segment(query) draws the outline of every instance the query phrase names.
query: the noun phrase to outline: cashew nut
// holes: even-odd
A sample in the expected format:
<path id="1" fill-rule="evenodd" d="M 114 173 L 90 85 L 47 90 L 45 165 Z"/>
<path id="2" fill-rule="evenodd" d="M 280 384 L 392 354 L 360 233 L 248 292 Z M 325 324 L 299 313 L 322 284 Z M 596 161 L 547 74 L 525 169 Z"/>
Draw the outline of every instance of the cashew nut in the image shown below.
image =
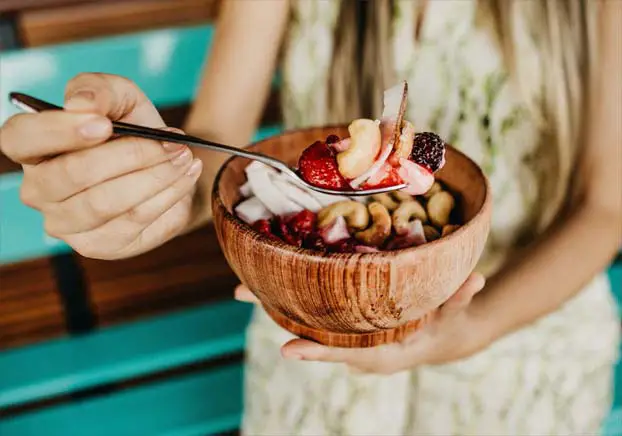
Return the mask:
<path id="1" fill-rule="evenodd" d="M 445 191 L 440 191 L 435 194 L 428 200 L 427 207 L 428 216 L 433 224 L 439 228 L 441 228 L 449 223 L 450 214 L 455 205 L 455 201 L 452 195 Z"/>
<path id="2" fill-rule="evenodd" d="M 372 225 L 367 229 L 356 233 L 355 236 L 358 240 L 369 246 L 381 246 L 391 234 L 391 217 L 386 207 L 377 202 L 373 202 L 368 205 L 369 213 L 371 215 Z"/>
<path id="3" fill-rule="evenodd" d="M 393 227 L 398 235 L 407 233 L 411 222 L 416 220 L 420 220 L 423 222 L 427 222 L 427 215 L 423 206 L 416 200 L 412 198 L 412 201 L 408 201 L 401 203 L 399 207 L 393 212 Z"/>
<path id="4" fill-rule="evenodd" d="M 424 225 L 423 228 L 424 234 L 427 242 L 430 242 L 438 239 L 442 236 L 441 235 L 437 229 L 432 226 L 426 225 Z"/>
<path id="5" fill-rule="evenodd" d="M 443 189 L 440 183 L 438 182 L 434 182 L 434 183 L 430 189 L 424 194 L 424 198 L 428 199 L 432 197 L 435 194 L 443 190 Z"/>
<path id="6" fill-rule="evenodd" d="M 448 235 L 456 231 L 460 226 L 458 225 L 453 225 L 449 224 L 451 225 L 445 225 L 442 229 L 442 235 L 443 237 Z"/>
<path id="7" fill-rule="evenodd" d="M 414 197 L 411 195 L 405 192 L 401 191 L 394 191 L 393 190 L 392 195 L 398 202 L 413 201 Z"/>
<path id="8" fill-rule="evenodd" d="M 376 201 L 380 203 L 384 206 L 390 211 L 392 211 L 398 208 L 400 204 L 392 198 L 389 194 L 385 193 L 380 193 L 382 194 L 378 194 L 372 195 L 372 198 Z"/>
<path id="9" fill-rule="evenodd" d="M 336 156 L 340 173 L 346 178 L 353 179 L 361 175 L 372 166 L 381 147 L 381 134 L 379 126 L 375 121 L 368 119 L 359 119 L 352 122 L 348 128 L 350 135 L 350 145 L 347 150 L 340 153 Z"/>
<path id="10" fill-rule="evenodd" d="M 318 212 L 318 227 L 322 228 L 332 224 L 332 222 L 340 216 L 344 217 L 349 227 L 355 229 L 365 229 L 369 222 L 369 214 L 365 205 L 359 202 L 351 200 L 343 200 L 325 207 Z"/>

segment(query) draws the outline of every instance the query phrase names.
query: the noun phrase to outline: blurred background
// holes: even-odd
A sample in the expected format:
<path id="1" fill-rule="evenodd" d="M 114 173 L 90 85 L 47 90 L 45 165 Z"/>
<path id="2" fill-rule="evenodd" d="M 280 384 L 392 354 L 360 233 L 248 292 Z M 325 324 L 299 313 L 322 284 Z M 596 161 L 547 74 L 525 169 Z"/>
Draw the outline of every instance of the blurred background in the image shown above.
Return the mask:
<path id="1" fill-rule="evenodd" d="M 231 300 L 232 290 L 237 281 L 221 255 L 213 230 L 209 227 L 180 238 L 148 254 L 126 261 L 102 262 L 83 258 L 43 233 L 41 216 L 19 203 L 20 169 L 0 154 L 0 436 L 47 435 L 182 435 L 237 434 L 241 418 L 244 332 L 251 308 Z M 220 0 L 0 0 L 0 124 L 15 112 L 6 100 L 9 91 L 22 91 L 61 105 L 65 82 L 83 70 L 121 74 L 134 80 L 159 107 L 168 125 L 181 126 L 193 96 L 213 34 L 212 25 L 218 14 Z M 278 75 L 256 139 L 280 132 Z M 615 407 L 603 432 L 622 435 L 622 367 L 618 368 Z M 622 294 L 622 263 L 620 257 L 608 271 L 618 297 Z"/>

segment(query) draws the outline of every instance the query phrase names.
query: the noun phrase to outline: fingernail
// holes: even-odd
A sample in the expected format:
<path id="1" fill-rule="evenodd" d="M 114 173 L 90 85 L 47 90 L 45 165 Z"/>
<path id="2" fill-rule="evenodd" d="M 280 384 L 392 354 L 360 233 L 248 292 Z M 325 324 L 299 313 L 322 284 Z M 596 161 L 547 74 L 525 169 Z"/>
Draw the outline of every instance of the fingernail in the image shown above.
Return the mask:
<path id="1" fill-rule="evenodd" d="M 109 121 L 105 119 L 101 118 L 94 118 L 96 119 L 91 119 L 81 126 L 80 125 L 79 131 L 81 135 L 87 139 L 96 139 L 103 138 L 110 134 L 111 125 Z"/>
<path id="2" fill-rule="evenodd" d="M 194 161 L 188 170 L 186 174 L 189 176 L 195 176 L 200 173 L 200 172 L 202 168 L 202 161 L 199 159 L 195 159 Z"/>
<path id="3" fill-rule="evenodd" d="M 305 358 L 300 354 L 292 352 L 285 351 L 282 353 L 284 358 L 288 360 L 302 360 Z"/>
<path id="4" fill-rule="evenodd" d="M 183 147 L 184 149 L 185 145 L 176 143 L 168 142 L 163 142 L 162 145 L 166 152 L 173 152 L 180 151 Z"/>
<path id="5" fill-rule="evenodd" d="M 187 148 L 180 154 L 175 156 L 171 159 L 171 163 L 176 166 L 183 166 L 190 162 L 192 158 L 192 152 Z"/>

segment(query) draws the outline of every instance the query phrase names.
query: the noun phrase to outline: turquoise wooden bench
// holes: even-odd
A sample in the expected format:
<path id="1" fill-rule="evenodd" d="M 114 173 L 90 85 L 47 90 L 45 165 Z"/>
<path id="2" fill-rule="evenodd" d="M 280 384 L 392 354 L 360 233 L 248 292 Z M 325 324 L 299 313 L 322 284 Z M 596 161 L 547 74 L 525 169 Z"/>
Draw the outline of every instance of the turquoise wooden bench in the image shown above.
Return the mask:
<path id="1" fill-rule="evenodd" d="M 242 352 L 244 344 L 244 333 L 252 308 L 236 302 L 226 301 L 133 323 L 103 329 L 81 336 L 74 336 L 0 353 L 0 435 L 11 435 L 47 434 L 156 435 L 200 435 L 227 432 L 239 428 L 242 405 L 242 366 L 238 362 L 215 366 L 211 369 L 155 381 L 108 395 L 68 402 L 28 413 L 10 414 L 2 419 L 3 411 L 83 392 Z M 82 43 L 7 52 L 0 54 L 0 123 L 17 111 L 5 102 L 9 90 L 20 90 L 57 103 L 61 103 L 65 82 L 82 71 L 108 72 L 132 78 L 160 108 L 182 105 L 192 100 L 203 62 L 203 55 L 209 46 L 214 30 L 209 26 L 150 32 L 95 40 Z M 0 174 L 0 265 L 41 257 L 60 255 L 72 251 L 65 244 L 44 234 L 40 214 L 24 206 L 19 199 L 20 173 Z M 262 126 L 255 136 L 255 140 L 278 133 L 280 126 Z"/>
<path id="2" fill-rule="evenodd" d="M 227 301 L 169 314 L 155 318 L 98 330 L 82 336 L 73 336 L 0 353 L 0 435 L 15 436 L 44 435 L 48 436 L 171 435 L 201 435 L 227 432 L 239 428 L 242 406 L 242 385 L 243 367 L 238 363 L 223 364 L 174 377 L 160 378 L 110 394 L 105 391 L 106 387 L 140 377 L 149 377 L 192 364 L 221 358 L 243 351 L 245 330 L 251 308 L 235 302 Z M 159 106 L 175 106 L 192 100 L 205 52 L 212 38 L 212 27 L 206 26 L 142 33 L 75 44 L 9 52 L 0 54 L 0 123 L 15 111 L 5 103 L 9 90 L 20 90 L 60 104 L 66 80 L 83 71 L 100 71 L 124 75 L 136 81 Z M 21 176 L 16 173 L 0 175 L 0 264 L 62 254 L 71 250 L 62 243 L 44 235 L 40 215 L 20 204 L 18 192 Z M 608 435 L 621 434 L 622 409 L 616 409 L 605 424 L 603 432 Z M 36 410 L 2 415 L 6 411 L 65 397 L 72 394 L 72 401 L 61 401 Z M 622 263 L 609 270 L 617 295 L 622 295 Z M 255 139 L 280 132 L 280 125 L 262 127 Z M 103 388 L 105 394 L 82 398 L 79 394 Z M 622 407 L 622 386 L 616 392 L 616 407 Z M 622 367 L 618 367 L 618 380 L 622 380 Z"/>

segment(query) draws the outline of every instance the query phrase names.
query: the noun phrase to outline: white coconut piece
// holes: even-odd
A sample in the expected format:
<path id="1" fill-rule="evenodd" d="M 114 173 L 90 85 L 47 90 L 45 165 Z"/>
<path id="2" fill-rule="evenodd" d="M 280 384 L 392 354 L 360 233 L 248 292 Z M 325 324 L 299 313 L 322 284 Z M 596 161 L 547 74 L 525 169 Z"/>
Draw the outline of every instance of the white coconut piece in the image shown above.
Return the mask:
<path id="1" fill-rule="evenodd" d="M 303 208 L 283 195 L 281 192 L 273 183 L 270 176 L 271 172 L 269 167 L 267 170 L 256 167 L 246 171 L 248 180 L 253 193 L 273 215 L 285 215 L 302 211 Z"/>
<path id="2" fill-rule="evenodd" d="M 324 228 L 320 229 L 320 235 L 326 244 L 332 244 L 341 241 L 350 237 L 347 227 L 346 219 L 342 216 L 338 216 L 331 224 Z"/>
<path id="3" fill-rule="evenodd" d="M 407 87 L 406 82 L 400 82 L 400 83 L 392 87 L 385 90 L 383 95 L 384 105 L 382 116 L 382 119 L 387 120 L 397 120 L 400 114 L 400 109 L 402 105 L 402 100 L 404 95 L 407 91 Z"/>
<path id="4" fill-rule="evenodd" d="M 261 219 L 268 219 L 272 217 L 271 213 L 257 197 L 252 197 L 240 203 L 235 209 L 237 216 L 245 222 L 251 224 Z"/>
<path id="5" fill-rule="evenodd" d="M 242 196 L 242 197 L 247 198 L 251 197 L 253 194 L 251 187 L 249 182 L 248 181 L 242 185 L 239 190 L 239 191 Z"/>
<path id="6" fill-rule="evenodd" d="M 319 211 L 323 205 L 304 189 L 290 182 L 291 178 L 288 177 L 281 174 L 271 175 L 271 180 L 283 195 L 303 208 L 315 212 Z"/>

